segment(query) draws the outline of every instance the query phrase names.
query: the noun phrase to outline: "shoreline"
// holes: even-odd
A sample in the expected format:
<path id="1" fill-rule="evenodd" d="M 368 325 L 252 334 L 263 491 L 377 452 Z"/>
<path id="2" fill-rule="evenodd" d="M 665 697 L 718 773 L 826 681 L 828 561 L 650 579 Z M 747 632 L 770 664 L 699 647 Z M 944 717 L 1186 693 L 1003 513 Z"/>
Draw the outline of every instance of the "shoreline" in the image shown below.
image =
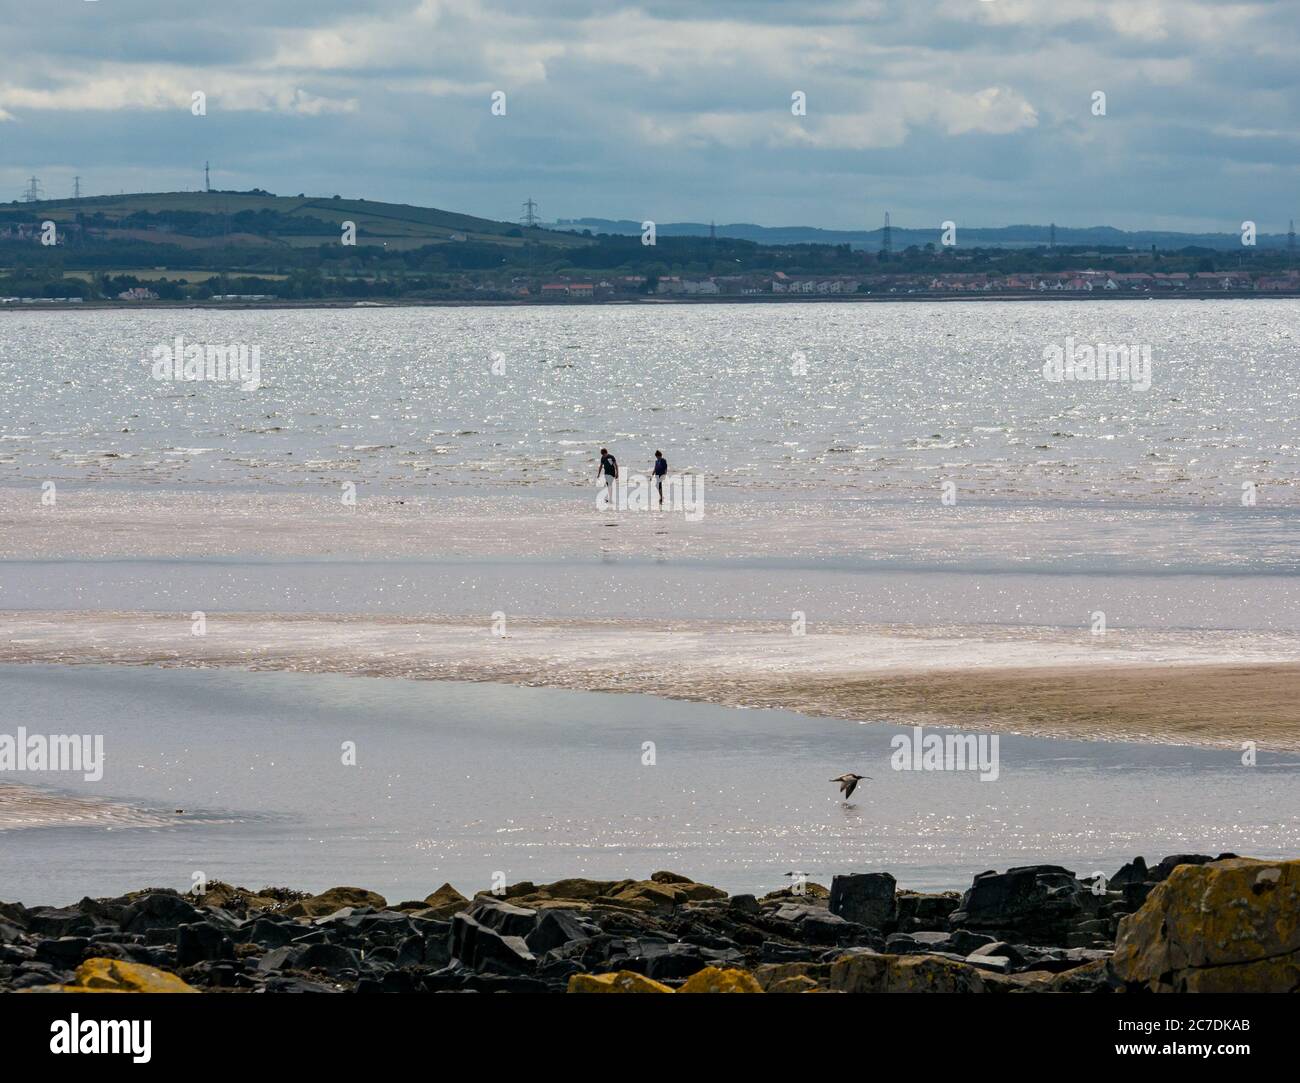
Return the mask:
<path id="1" fill-rule="evenodd" d="M 1239 750 L 1246 741 L 1268 751 L 1300 752 L 1300 641 L 1245 632 L 1193 637 L 1171 633 L 1111 632 L 1101 645 L 1072 630 L 987 627 L 917 628 L 854 625 L 797 637 L 775 622 L 511 619 L 506 636 L 496 636 L 485 618 L 208 614 L 206 635 L 192 636 L 189 613 L 11 612 L 0 614 L 7 632 L 0 663 L 149 665 L 164 667 L 208 667 L 513 684 L 599 692 L 631 693 L 750 709 L 779 708 L 807 715 L 900 726 L 928 725 L 1062 739 L 1187 745 Z"/>
<path id="2" fill-rule="evenodd" d="M 867 295 L 754 295 L 694 297 L 667 295 L 661 297 L 592 299 L 393 299 L 381 301 L 366 298 L 294 300 L 258 302 L 132 301 L 107 300 L 70 303 L 38 302 L 0 306 L 0 312 L 11 311 L 208 310 L 324 309 L 541 307 L 558 308 L 580 307 L 727 304 L 769 304 L 965 302 L 1192 300 L 1268 300 L 1300 298 L 1300 291 L 1242 291 L 1228 293 L 1222 290 L 1103 294 L 1096 291 L 1052 291 L 998 294 L 946 293 Z"/>
<path id="3" fill-rule="evenodd" d="M 927 894 L 902 890 L 889 872 L 844 872 L 824 886 L 801 878 L 762 896 L 737 894 L 661 869 L 642 879 L 499 883 L 468 898 L 448 882 L 423 898 L 395 903 L 365 888 L 339 886 L 314 894 L 283 887 L 247 888 L 206 880 L 186 894 L 158 887 L 56 907 L 0 902 L 7 942 L 22 947 L 0 971 L 0 992 L 286 992 L 745 993 L 1293 992 L 1300 972 L 1293 913 L 1300 887 L 1300 862 L 1183 853 L 1150 864 L 1139 855 L 1114 873 L 1082 876 L 1063 866 L 1040 864 L 978 874 L 967 891 Z"/>

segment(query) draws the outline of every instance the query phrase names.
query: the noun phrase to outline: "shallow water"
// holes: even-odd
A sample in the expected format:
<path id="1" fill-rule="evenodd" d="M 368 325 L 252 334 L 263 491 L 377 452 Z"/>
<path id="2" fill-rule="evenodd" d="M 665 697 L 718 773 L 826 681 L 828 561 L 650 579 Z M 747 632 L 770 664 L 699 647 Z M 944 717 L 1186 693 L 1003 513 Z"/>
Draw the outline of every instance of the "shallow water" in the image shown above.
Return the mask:
<path id="1" fill-rule="evenodd" d="M 965 492 L 1013 498 L 1235 503 L 1242 483 L 1253 480 L 1272 503 L 1297 503 L 1299 390 L 1293 376 L 1300 303 L 1285 298 L 1211 301 L 1030 302 L 352 310 L 17 312 L 0 314 L 0 479 L 112 482 L 141 486 L 316 487 L 348 480 L 389 492 L 452 485 L 579 485 L 594 475 L 597 448 L 608 444 L 629 470 L 648 470 L 654 449 L 662 447 L 673 467 L 751 490 L 879 493 L 928 491 L 951 479 Z M 1121 384 L 1050 383 L 1042 377 L 1043 350 L 1069 337 L 1080 343 L 1115 342 L 1151 347 L 1153 374 L 1149 392 Z M 179 335 L 191 343 L 259 345 L 262 387 L 153 381 L 144 358 Z"/>
<path id="2" fill-rule="evenodd" d="M 1111 571 L 968 572 L 936 568 L 888 569 L 845 562 L 653 560 L 622 557 L 554 560 L 300 560 L 278 559 L 0 561 L 0 609 L 283 613 L 481 616 L 486 622 L 494 612 L 535 618 L 754 619 L 787 622 L 796 610 L 813 623 L 974 624 L 1087 628 L 1093 612 L 1104 612 L 1110 628 L 1300 632 L 1300 576 L 1258 574 L 1148 574 Z"/>
<path id="3" fill-rule="evenodd" d="M 976 871 L 1041 861 L 1109 874 L 1134 855 L 1231 851 L 1262 857 L 1294 856 L 1300 844 L 1300 761 L 1261 752 L 1256 768 L 1244 767 L 1235 752 L 1001 737 L 998 780 L 982 782 L 972 773 L 891 771 L 890 739 L 902 730 L 888 723 L 854 724 L 773 711 L 747 711 L 643 697 L 484 685 L 272 673 L 97 667 L 0 666 L 0 732 L 103 733 L 108 758 L 103 781 L 8 772 L 0 780 L 120 804 L 116 826 L 33 827 L 0 831 L 0 898 L 53 904 L 155 884 L 187 889 L 195 872 L 252 887 L 278 883 L 313 890 L 344 883 L 371 887 L 393 900 L 422 897 L 447 880 L 466 892 L 489 887 L 493 876 L 540 882 L 567 876 L 624 877 L 670 868 L 731 890 L 765 892 L 784 885 L 786 871 L 805 871 L 822 883 L 837 871 L 892 870 L 903 886 L 927 890 L 965 888 Z M 846 807 L 827 780 L 847 770 L 871 776 Z M 344 741 L 356 741 L 357 767 L 340 763 Z M 655 765 L 642 765 L 644 743 L 654 742 Z"/>

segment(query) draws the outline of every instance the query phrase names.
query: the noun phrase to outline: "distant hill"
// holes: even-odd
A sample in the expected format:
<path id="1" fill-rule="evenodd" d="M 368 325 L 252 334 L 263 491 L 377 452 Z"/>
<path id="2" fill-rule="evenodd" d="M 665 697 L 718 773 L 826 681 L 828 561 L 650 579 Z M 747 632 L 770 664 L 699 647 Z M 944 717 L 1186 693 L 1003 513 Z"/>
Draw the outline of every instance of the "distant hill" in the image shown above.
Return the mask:
<path id="1" fill-rule="evenodd" d="M 256 190 L 249 192 L 190 192 L 146 193 L 0 204 L 0 222 L 41 218 L 70 223 L 80 219 L 88 228 L 105 227 L 129 241 L 154 241 L 189 248 L 235 243 L 243 245 L 271 244 L 306 247 L 338 242 L 344 220 L 356 223 L 358 246 L 380 245 L 399 250 L 460 241 L 522 246 L 525 240 L 560 247 L 582 247 L 590 242 L 573 236 L 431 208 L 335 197 L 283 196 Z"/>
<path id="2" fill-rule="evenodd" d="M 1241 249 L 1240 233 L 1187 233 L 1167 231 L 1125 231 L 1105 226 L 1078 228 L 1056 226 L 1056 245 L 1064 247 L 1148 249 L 1153 245 L 1164 251 L 1193 247 L 1221 250 Z M 712 226 L 717 236 L 756 242 L 765 245 L 788 245 L 805 244 L 850 245 L 854 248 L 878 252 L 882 245 L 883 230 L 841 231 L 802 226 L 768 227 L 746 222 Z M 958 227 L 957 240 L 961 247 L 1017 248 L 1037 247 L 1048 244 L 1052 236 L 1050 225 L 1014 225 L 994 228 Z M 589 231 L 594 234 L 634 235 L 641 233 L 641 222 L 595 218 L 561 219 L 550 227 L 557 230 Z M 893 250 L 939 242 L 940 228 L 925 229 L 892 227 Z M 710 224 L 682 222 L 678 223 L 656 223 L 657 236 L 709 236 Z M 1288 242 L 1287 234 L 1257 234 L 1259 248 L 1285 248 Z"/>

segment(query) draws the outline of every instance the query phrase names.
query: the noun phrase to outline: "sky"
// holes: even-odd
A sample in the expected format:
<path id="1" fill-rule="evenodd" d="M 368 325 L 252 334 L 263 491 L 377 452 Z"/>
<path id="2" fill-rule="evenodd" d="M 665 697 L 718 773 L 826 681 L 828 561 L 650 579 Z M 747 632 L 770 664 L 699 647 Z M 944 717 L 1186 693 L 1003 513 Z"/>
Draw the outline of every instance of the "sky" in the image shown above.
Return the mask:
<path id="1" fill-rule="evenodd" d="M 875 229 L 889 210 L 899 226 L 1041 224 L 1235 232 L 1247 218 L 1275 233 L 1300 214 L 1300 0 L 808 0 L 497 3 L 486 0 L 174 0 L 0 0 L 0 200 L 16 199 L 34 174 L 49 198 L 70 196 L 77 175 L 84 195 L 200 188 L 204 160 L 212 161 L 213 187 L 400 201 L 514 221 L 530 196 L 543 219 L 583 217 Z M 206 115 L 194 115 L 194 93 L 206 95 Z M 805 115 L 794 115 L 795 94 L 804 95 Z"/>

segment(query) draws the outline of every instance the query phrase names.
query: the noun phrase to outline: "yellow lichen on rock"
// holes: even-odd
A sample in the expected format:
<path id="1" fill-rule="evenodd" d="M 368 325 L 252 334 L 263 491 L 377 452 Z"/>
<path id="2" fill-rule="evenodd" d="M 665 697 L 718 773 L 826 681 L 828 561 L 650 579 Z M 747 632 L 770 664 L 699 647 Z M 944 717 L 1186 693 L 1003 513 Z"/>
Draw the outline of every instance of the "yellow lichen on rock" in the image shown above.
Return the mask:
<path id="1" fill-rule="evenodd" d="M 1197 992 L 1285 992 L 1300 989 L 1300 860 L 1269 862 L 1237 857 L 1200 865 L 1179 865 L 1152 892 L 1138 912 L 1121 919 L 1112 963 L 1113 973 L 1124 982 L 1156 991 Z"/>
<path id="2" fill-rule="evenodd" d="M 753 975 L 746 971 L 738 969 L 723 969 L 715 967 L 707 967 L 693 974 L 681 987 L 677 992 L 686 993 L 762 993 L 763 989 Z"/>
<path id="3" fill-rule="evenodd" d="M 106 958 L 92 958 L 84 961 L 78 968 L 72 982 L 64 985 L 40 986 L 29 991 L 35 992 L 106 993 L 199 993 L 198 989 L 191 986 L 175 975 L 147 965 Z"/>
<path id="4" fill-rule="evenodd" d="M 830 984 L 833 989 L 850 993 L 966 993 L 985 992 L 987 987 L 982 974 L 973 966 L 939 957 L 923 955 L 899 956 L 886 954 L 861 953 L 844 956 L 831 966 Z"/>
<path id="5" fill-rule="evenodd" d="M 634 972 L 624 970 L 616 972 L 601 974 L 578 974 L 570 977 L 567 990 L 570 993 L 670 993 L 674 991 L 667 986 Z"/>

